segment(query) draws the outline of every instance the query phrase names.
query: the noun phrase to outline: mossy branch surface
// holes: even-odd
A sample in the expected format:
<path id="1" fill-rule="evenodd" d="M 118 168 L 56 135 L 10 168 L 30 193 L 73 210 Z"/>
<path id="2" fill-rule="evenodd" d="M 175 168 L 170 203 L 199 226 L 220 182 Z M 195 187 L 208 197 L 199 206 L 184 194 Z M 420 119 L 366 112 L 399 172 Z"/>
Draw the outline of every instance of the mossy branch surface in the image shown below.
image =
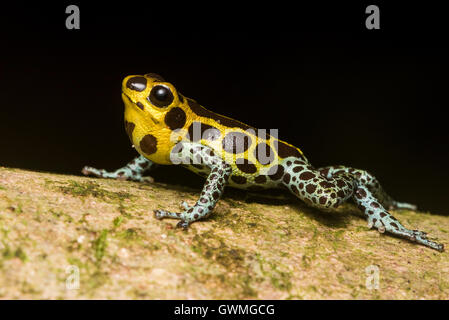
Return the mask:
<path id="1" fill-rule="evenodd" d="M 449 299 L 449 257 L 447 252 L 440 253 L 404 240 L 380 234 L 367 228 L 365 221 L 349 203 L 334 213 L 324 213 L 307 207 L 287 194 L 273 195 L 253 194 L 229 189 L 209 219 L 192 224 L 188 231 L 176 229 L 176 220 L 155 220 L 152 210 L 159 208 L 179 211 L 182 199 L 194 204 L 200 190 L 156 183 L 147 184 L 36 172 L 0 167 L 0 299 Z M 406 211 L 397 211 L 393 214 L 407 226 L 425 231 L 449 247 L 449 217 Z M 374 267 L 378 272 L 378 290 L 375 285 L 376 276 L 371 273 Z M 67 285 L 76 281 L 78 286 Z"/>

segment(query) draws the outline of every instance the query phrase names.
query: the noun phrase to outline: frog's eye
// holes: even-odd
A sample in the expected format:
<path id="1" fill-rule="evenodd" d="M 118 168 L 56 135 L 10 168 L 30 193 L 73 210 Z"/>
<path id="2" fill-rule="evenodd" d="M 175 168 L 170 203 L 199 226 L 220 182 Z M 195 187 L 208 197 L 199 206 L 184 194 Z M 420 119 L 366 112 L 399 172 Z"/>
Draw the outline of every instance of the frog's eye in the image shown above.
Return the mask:
<path id="1" fill-rule="evenodd" d="M 162 85 L 158 85 L 153 87 L 148 98 L 148 99 L 154 106 L 159 107 L 165 107 L 169 106 L 172 102 L 174 98 L 174 97 L 171 91 L 166 87 Z"/>

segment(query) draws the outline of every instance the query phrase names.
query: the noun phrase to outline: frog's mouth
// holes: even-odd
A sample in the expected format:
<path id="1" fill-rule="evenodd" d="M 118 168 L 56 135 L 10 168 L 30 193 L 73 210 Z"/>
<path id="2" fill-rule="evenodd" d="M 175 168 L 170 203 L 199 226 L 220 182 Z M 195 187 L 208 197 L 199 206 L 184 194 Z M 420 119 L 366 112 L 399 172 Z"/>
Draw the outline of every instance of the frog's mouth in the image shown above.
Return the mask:
<path id="1" fill-rule="evenodd" d="M 135 104 L 135 102 L 124 92 L 122 92 L 122 95 L 128 99 L 134 106 Z"/>
<path id="2" fill-rule="evenodd" d="M 143 112 L 143 110 L 137 106 L 137 105 L 126 93 L 122 92 L 122 95 L 127 98 L 134 108 L 140 111 L 141 112 Z M 151 113 L 147 113 L 154 124 L 158 124 L 159 122 Z M 126 103 L 125 104 L 126 106 Z"/>

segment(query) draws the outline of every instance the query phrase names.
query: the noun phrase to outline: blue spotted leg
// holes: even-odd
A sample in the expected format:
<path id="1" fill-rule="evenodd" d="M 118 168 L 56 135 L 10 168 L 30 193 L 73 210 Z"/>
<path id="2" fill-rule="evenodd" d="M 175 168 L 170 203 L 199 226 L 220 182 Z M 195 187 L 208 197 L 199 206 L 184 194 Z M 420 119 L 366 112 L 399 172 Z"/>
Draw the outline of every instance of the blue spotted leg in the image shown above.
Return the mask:
<path id="1" fill-rule="evenodd" d="M 439 251 L 441 252 L 444 250 L 444 246 L 428 239 L 425 232 L 414 230 L 410 230 L 406 228 L 382 206 L 368 189 L 365 185 L 359 185 L 356 190 L 353 198 L 357 205 L 365 214 L 367 216 L 369 228 L 376 228 L 380 233 L 388 232 L 399 237 L 409 239 L 410 241 L 419 243 Z"/>
<path id="2" fill-rule="evenodd" d="M 387 194 L 382 187 L 377 179 L 373 175 L 368 172 L 364 170 L 347 167 L 341 165 L 337 166 L 330 166 L 317 169 L 323 177 L 331 177 L 337 174 L 346 173 L 351 175 L 361 184 L 367 187 L 368 189 L 379 202 L 384 207 L 391 210 L 398 209 L 417 210 L 417 206 L 412 204 L 397 201 Z"/>
<path id="3" fill-rule="evenodd" d="M 92 167 L 86 166 L 81 170 L 84 175 L 90 175 L 102 178 L 107 178 L 123 180 L 128 180 L 140 182 L 145 182 L 152 183 L 154 178 L 147 176 L 143 176 L 144 173 L 149 170 L 154 166 L 154 163 L 142 156 L 138 156 L 131 161 L 123 167 L 111 172 L 107 171 L 103 169 L 97 169 Z"/>
<path id="4" fill-rule="evenodd" d="M 224 191 L 225 186 L 232 172 L 231 166 L 224 161 L 209 148 L 200 144 L 192 143 L 182 143 L 182 147 L 171 153 L 171 159 L 175 164 L 180 163 L 187 165 L 193 164 L 198 165 L 205 165 L 211 170 L 203 187 L 201 194 L 195 205 L 189 207 L 186 202 L 181 203 L 185 210 L 182 212 L 171 212 L 163 210 L 155 210 L 154 212 L 157 219 L 170 218 L 181 219 L 177 226 L 186 229 L 193 222 L 206 217 L 211 213 Z"/>
<path id="5" fill-rule="evenodd" d="M 342 203 L 352 198 L 357 205 L 367 218 L 369 228 L 375 228 L 382 233 L 387 232 L 396 236 L 408 239 L 439 251 L 444 251 L 444 246 L 428 239 L 425 232 L 407 229 L 394 217 L 384 207 L 395 208 L 402 208 L 415 209 L 416 207 L 412 205 L 395 201 L 385 193 L 376 179 L 370 174 L 365 171 L 341 166 L 315 169 L 309 164 L 303 161 L 296 159 L 287 159 L 283 163 L 285 170 L 282 182 L 291 192 L 310 205 L 322 209 L 327 209 L 336 208 Z"/>

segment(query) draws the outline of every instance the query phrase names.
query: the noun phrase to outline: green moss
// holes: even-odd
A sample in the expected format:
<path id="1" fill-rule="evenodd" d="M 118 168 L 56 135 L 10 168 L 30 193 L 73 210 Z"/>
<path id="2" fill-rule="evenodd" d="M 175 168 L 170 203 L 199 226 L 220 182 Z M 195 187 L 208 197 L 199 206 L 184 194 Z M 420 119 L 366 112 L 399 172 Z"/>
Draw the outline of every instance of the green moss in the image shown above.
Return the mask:
<path id="1" fill-rule="evenodd" d="M 286 272 L 279 269 L 279 264 L 271 261 L 265 261 L 260 254 L 256 254 L 255 257 L 259 263 L 260 269 L 263 275 L 270 280 L 271 284 L 276 288 L 283 291 L 289 291 L 292 289 L 291 276 L 292 278 L 291 272 Z"/>
<path id="2" fill-rule="evenodd" d="M 101 233 L 99 237 L 95 240 L 93 242 L 94 253 L 97 263 L 101 262 L 102 258 L 104 257 L 107 246 L 107 244 L 108 230 L 104 229 Z"/>
<path id="3" fill-rule="evenodd" d="M 114 200 L 119 200 L 119 201 L 130 198 L 131 194 L 122 191 L 118 192 L 112 192 L 101 188 L 99 184 L 91 181 L 80 183 L 69 179 L 67 184 L 62 186 L 58 186 L 57 189 L 62 192 L 66 194 L 70 194 L 74 196 L 81 197 L 91 196 L 102 199 L 106 199 L 108 198 Z"/>
<path id="4" fill-rule="evenodd" d="M 110 280 L 108 274 L 99 270 L 97 270 L 93 273 L 92 273 L 86 282 L 88 291 L 90 291 L 92 295 L 94 293 L 93 289 L 94 290 L 102 286 Z"/>
<path id="5" fill-rule="evenodd" d="M 161 244 L 156 242 L 152 242 L 152 243 L 144 245 L 143 246 L 144 248 L 149 250 L 152 251 L 156 251 L 161 249 L 162 248 Z"/>
<path id="6" fill-rule="evenodd" d="M 84 266 L 84 264 L 79 258 L 75 257 L 71 257 L 67 258 L 67 263 L 68 261 L 69 265 L 75 265 L 80 269 L 82 269 Z"/>
<path id="7" fill-rule="evenodd" d="M 264 233 L 268 231 L 268 226 L 275 222 L 264 216 L 260 212 L 260 205 L 256 204 L 249 204 L 241 203 L 240 208 L 246 211 L 244 215 L 240 213 L 233 213 L 229 211 L 217 213 L 211 216 L 208 220 L 216 221 L 219 228 L 229 228 L 236 233 L 246 233 L 250 232 L 255 233 Z"/>
<path id="8" fill-rule="evenodd" d="M 31 284 L 26 281 L 23 281 L 20 286 L 20 289 L 21 293 L 26 294 L 41 294 L 42 292 L 42 291 L 37 289 Z"/>
<path id="9" fill-rule="evenodd" d="M 437 284 L 440 291 L 443 292 L 447 289 L 449 288 L 449 283 L 445 280 L 441 278 L 440 278 Z"/>
<path id="10" fill-rule="evenodd" d="M 8 236 L 11 231 L 10 229 L 6 228 L 2 228 L 1 231 L 4 239 L 8 238 Z"/>
<path id="11" fill-rule="evenodd" d="M 341 238 L 342 238 L 343 234 L 347 231 L 345 230 L 339 230 L 334 233 L 335 240 L 337 240 Z"/>
<path id="12" fill-rule="evenodd" d="M 88 214 L 90 213 L 84 213 L 81 218 L 76 222 L 81 223 L 87 223 L 88 221 L 86 220 L 86 216 L 90 215 Z"/>
<path id="13" fill-rule="evenodd" d="M 233 208 L 241 208 L 242 206 L 242 202 L 240 201 L 236 201 L 229 199 L 227 199 L 227 203 Z"/>
<path id="14" fill-rule="evenodd" d="M 274 264 L 273 263 L 272 268 L 271 281 L 271 282 L 275 288 L 280 289 L 278 290 L 290 291 L 292 287 L 291 278 L 291 273 L 278 270 Z"/>
<path id="15" fill-rule="evenodd" d="M 6 188 L 4 186 L 0 185 L 0 190 L 6 190 Z"/>
<path id="16" fill-rule="evenodd" d="M 356 226 L 354 231 L 357 232 L 365 232 L 369 229 L 367 227 L 362 225 L 363 226 Z"/>
<path id="17" fill-rule="evenodd" d="M 19 214 L 23 213 L 23 209 L 22 204 L 20 201 L 17 201 L 17 203 L 8 207 L 8 209 L 15 213 Z"/>
<path id="18" fill-rule="evenodd" d="M 207 274 L 203 274 L 203 280 L 208 279 L 207 281 L 219 280 L 222 284 L 230 286 L 230 288 L 240 288 L 239 298 L 246 298 L 257 297 L 258 294 L 251 284 L 255 281 L 253 270 L 247 262 L 247 258 L 251 259 L 246 251 L 236 247 L 227 245 L 225 241 L 211 230 L 194 236 L 192 242 L 191 250 L 206 259 L 209 263 L 221 266 L 227 270 L 224 274 L 220 274 L 212 276 Z M 194 273 L 198 274 L 198 270 L 194 270 Z"/>
<path id="19" fill-rule="evenodd" d="M 303 254 L 301 259 L 303 267 L 305 268 L 309 268 L 311 264 L 311 258 L 305 254 Z"/>
<path id="20" fill-rule="evenodd" d="M 26 254 L 21 247 L 17 248 L 13 255 L 18 258 L 23 262 L 27 261 L 27 259 L 28 259 Z"/>
<path id="21" fill-rule="evenodd" d="M 54 217 L 59 218 L 63 218 L 65 222 L 72 223 L 74 219 L 68 214 L 63 212 L 64 211 L 56 211 L 51 209 L 50 212 Z"/>
<path id="22" fill-rule="evenodd" d="M 10 248 L 8 244 L 3 241 L 2 241 L 4 248 L 2 251 L 2 254 L 3 258 L 7 260 L 7 259 L 18 258 L 23 262 L 26 262 L 28 259 L 26 254 L 24 250 L 20 247 L 14 250 Z"/>
<path id="23" fill-rule="evenodd" d="M 124 219 L 123 216 L 117 216 L 113 221 L 113 225 L 115 228 L 119 227 L 122 223 Z"/>
<path id="24" fill-rule="evenodd" d="M 314 285 L 310 285 L 306 288 L 309 288 L 307 289 L 313 292 L 318 292 L 318 290 L 316 286 Z"/>
<path id="25" fill-rule="evenodd" d="M 240 283 L 242 290 L 242 295 L 245 297 L 257 297 L 258 293 L 257 292 L 251 285 L 253 279 L 252 278 L 250 274 L 244 274 L 240 276 L 239 275 L 237 282 Z"/>
<path id="26" fill-rule="evenodd" d="M 128 218 L 133 218 L 133 215 L 132 215 L 127 212 L 127 208 L 124 206 L 123 201 L 121 201 L 120 199 L 119 204 L 118 210 L 123 217 Z"/>
<path id="27" fill-rule="evenodd" d="M 135 240 L 140 239 L 140 237 L 137 232 L 136 229 L 132 228 L 128 228 L 122 232 L 118 233 L 117 236 L 127 241 L 131 241 Z"/>
<path id="28" fill-rule="evenodd" d="M 242 267 L 244 260 L 245 255 L 245 251 L 241 249 L 228 247 L 221 238 L 214 234 L 210 231 L 197 235 L 199 234 L 195 235 L 193 239 L 193 244 L 191 248 L 195 252 L 200 254 L 207 259 L 215 261 L 226 268 L 230 269 Z"/>
<path id="29" fill-rule="evenodd" d="M 127 291 L 127 294 L 133 297 L 133 299 L 148 299 L 148 292 L 145 291 L 141 289 L 137 288 L 132 288 Z"/>

